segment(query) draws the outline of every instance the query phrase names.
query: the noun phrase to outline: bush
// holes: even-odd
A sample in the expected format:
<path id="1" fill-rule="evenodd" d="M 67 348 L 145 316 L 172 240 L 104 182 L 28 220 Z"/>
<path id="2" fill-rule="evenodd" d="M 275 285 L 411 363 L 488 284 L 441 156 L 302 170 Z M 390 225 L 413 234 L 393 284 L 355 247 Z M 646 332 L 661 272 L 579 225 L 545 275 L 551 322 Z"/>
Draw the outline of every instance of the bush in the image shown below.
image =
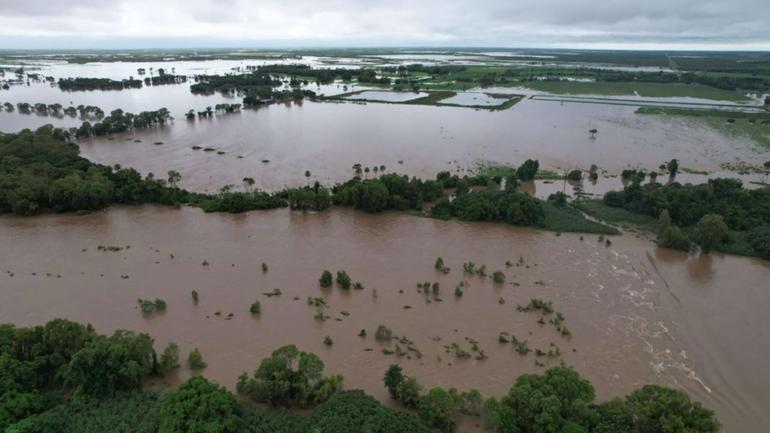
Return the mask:
<path id="1" fill-rule="evenodd" d="M 492 279 L 493 277 L 493 282 L 497 284 L 503 284 L 505 281 L 505 274 L 501 271 L 495 271 L 493 274 Z"/>
<path id="2" fill-rule="evenodd" d="M 336 281 L 339 286 L 343 289 L 350 289 L 351 285 L 351 279 L 349 275 L 344 271 L 338 271 L 337 274 Z"/>
<path id="3" fill-rule="evenodd" d="M 161 376 L 165 376 L 171 373 L 175 369 L 179 367 L 179 348 L 177 344 L 170 341 L 164 350 L 161 355 L 158 366 L 158 371 Z"/>
<path id="4" fill-rule="evenodd" d="M 756 227 L 749 232 L 749 242 L 757 255 L 766 259 L 770 259 L 770 224 L 765 224 Z"/>
<path id="5" fill-rule="evenodd" d="M 418 410 L 421 419 L 428 425 L 438 429 L 443 432 L 452 432 L 456 428 L 458 409 L 455 399 L 446 391 L 442 388 L 437 387 L 429 390 L 427 394 L 420 399 Z"/>
<path id="6" fill-rule="evenodd" d="M 327 288 L 331 287 L 333 281 L 333 277 L 331 272 L 327 270 L 324 270 L 319 280 L 320 287 Z"/>
<path id="7" fill-rule="evenodd" d="M 392 332 L 390 329 L 383 325 L 379 325 L 376 331 L 375 338 L 378 341 L 389 341 L 392 337 Z"/>
<path id="8" fill-rule="evenodd" d="M 530 181 L 534 179 L 539 169 L 539 162 L 536 160 L 527 159 L 516 171 L 516 176 L 519 180 L 524 181 Z"/>
<path id="9" fill-rule="evenodd" d="M 702 251 L 707 254 L 722 243 L 728 233 L 728 228 L 721 215 L 709 214 L 702 217 L 695 227 L 694 236 L 695 242 L 700 246 Z"/>
<path id="10" fill-rule="evenodd" d="M 241 416 L 241 408 L 234 396 L 226 389 L 213 383 L 202 377 L 196 376 L 183 383 L 178 389 L 167 394 L 161 403 L 160 416 L 160 427 L 157 433 L 176 433 L 180 432 L 195 433 L 208 433 L 212 432 L 225 433 L 241 433 L 244 429 L 245 425 Z"/>
<path id="11" fill-rule="evenodd" d="M 207 367 L 206 363 L 203 359 L 202 355 L 196 346 L 189 354 L 187 360 L 187 364 L 190 369 L 195 370 L 203 369 Z"/>

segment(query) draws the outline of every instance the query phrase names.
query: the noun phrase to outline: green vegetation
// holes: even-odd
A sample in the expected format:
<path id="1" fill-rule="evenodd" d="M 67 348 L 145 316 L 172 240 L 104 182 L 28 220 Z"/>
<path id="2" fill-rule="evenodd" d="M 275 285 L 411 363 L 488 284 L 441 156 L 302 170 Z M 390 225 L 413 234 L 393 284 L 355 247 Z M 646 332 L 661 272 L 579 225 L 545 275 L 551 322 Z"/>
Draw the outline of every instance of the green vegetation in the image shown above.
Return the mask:
<path id="1" fill-rule="evenodd" d="M 749 231 L 760 230 L 770 222 L 770 188 L 766 187 L 750 190 L 743 188 L 741 181 L 733 179 L 710 179 L 707 183 L 698 185 L 673 183 L 669 185 L 653 184 L 642 185 L 636 180 L 622 191 L 612 191 L 605 194 L 603 205 L 650 217 L 660 216 L 661 222 L 656 228 L 662 245 L 683 249 L 691 242 L 698 244 L 705 253 L 714 250 L 744 255 L 765 256 L 764 247 L 761 241 L 749 242 L 746 235 Z M 614 215 L 619 218 L 629 214 L 621 212 Z M 755 243 L 759 249 L 754 248 Z"/>
<path id="2" fill-rule="evenodd" d="M 203 359 L 202 355 L 197 347 L 188 354 L 187 363 L 188 367 L 192 370 L 198 370 L 203 369 L 207 367 L 207 363 Z"/>
<path id="3" fill-rule="evenodd" d="M 113 80 L 105 78 L 86 78 L 79 77 L 75 78 L 61 78 L 58 83 L 60 89 L 65 91 L 110 90 L 120 90 L 132 88 L 142 88 L 142 80 L 135 79 Z"/>
<path id="4" fill-rule="evenodd" d="M 404 375 L 400 366 L 391 365 L 385 373 L 384 384 L 392 398 L 408 408 L 416 409 L 423 423 L 444 432 L 451 432 L 456 429 L 458 413 L 480 416 L 485 427 L 501 433 L 518 432 L 540 432 L 611 433 L 628 432 L 715 433 L 719 431 L 720 426 L 712 411 L 704 408 L 697 402 L 693 403 L 684 392 L 654 385 L 647 385 L 633 392 L 624 399 L 616 399 L 600 404 L 594 403 L 595 393 L 593 385 L 572 369 L 561 367 L 550 368 L 543 374 L 526 374 L 519 377 L 506 396 L 499 400 L 495 398 L 483 399 L 476 389 L 461 393 L 454 389 L 446 390 L 436 387 L 421 395 L 421 387 L 414 379 Z"/>
<path id="5" fill-rule="evenodd" d="M 333 281 L 333 277 L 331 272 L 327 270 L 324 270 L 319 280 L 319 282 L 320 286 L 324 288 L 328 288 L 332 286 Z"/>
<path id="6" fill-rule="evenodd" d="M 258 300 L 256 301 L 250 305 L 249 312 L 254 315 L 257 315 L 261 313 L 261 304 Z"/>
<path id="7" fill-rule="evenodd" d="M 149 315 L 156 312 L 162 312 L 166 310 L 167 306 L 166 302 L 162 299 L 156 298 L 154 301 L 150 300 L 142 299 L 138 299 L 138 302 L 140 309 L 144 315 Z"/>
<path id="8" fill-rule="evenodd" d="M 689 97 L 716 100 L 743 102 L 750 100 L 744 93 L 736 90 L 727 90 L 699 84 L 636 82 L 583 82 L 563 80 L 553 81 L 532 81 L 525 83 L 526 87 L 536 90 L 557 94 L 570 95 L 638 95 L 642 97 Z"/>
<path id="9" fill-rule="evenodd" d="M 241 375 L 236 386 L 240 395 L 276 407 L 315 407 L 307 416 L 298 416 L 279 409 L 257 410 L 242 403 L 226 389 L 200 376 L 191 377 L 178 388 L 161 395 L 140 390 L 144 379 L 154 374 L 165 374 L 177 366 L 178 350 L 170 343 L 157 363 L 152 340 L 148 335 L 119 330 L 109 337 L 97 334 L 92 327 L 58 319 L 41 326 L 21 329 L 9 324 L 0 325 L 0 369 L 3 386 L 0 390 L 0 429 L 9 433 L 99 433 L 104 432 L 133 433 L 276 433 L 358 433 L 365 431 L 388 433 L 431 433 L 431 426 L 447 433 L 455 428 L 459 412 L 479 417 L 497 431 L 633 432 L 714 433 L 720 428 L 712 412 L 691 401 L 684 392 L 656 386 L 644 386 L 624 399 L 595 404 L 593 387 L 573 370 L 560 367 L 550 369 L 542 375 L 521 375 L 502 400 L 484 399 L 477 391 L 460 392 L 433 387 L 425 393 L 415 379 L 403 375 L 400 367 L 393 365 L 386 372 L 384 382 L 391 396 L 407 407 L 416 410 L 427 427 L 420 425 L 414 415 L 386 408 L 360 391 L 341 391 L 341 376 L 323 376 L 324 363 L 316 356 L 291 346 L 281 347 L 262 362 L 253 376 Z"/>
<path id="10" fill-rule="evenodd" d="M 327 400 L 337 391 L 341 389 L 342 375 L 323 377 L 324 363 L 314 354 L 301 351 L 291 344 L 275 350 L 270 357 L 263 360 L 251 378 L 245 372 L 238 378 L 237 387 L 238 393 L 247 396 L 254 401 L 260 403 L 267 403 L 275 407 L 313 407 Z"/>

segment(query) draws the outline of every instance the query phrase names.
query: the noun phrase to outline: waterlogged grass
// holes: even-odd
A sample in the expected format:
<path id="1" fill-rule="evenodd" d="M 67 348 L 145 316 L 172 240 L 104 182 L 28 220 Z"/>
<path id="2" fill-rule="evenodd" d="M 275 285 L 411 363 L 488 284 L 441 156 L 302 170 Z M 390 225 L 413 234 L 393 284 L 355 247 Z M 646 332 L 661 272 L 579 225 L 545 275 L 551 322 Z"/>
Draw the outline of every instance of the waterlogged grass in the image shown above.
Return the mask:
<path id="1" fill-rule="evenodd" d="M 679 116 L 690 118 L 694 122 L 699 122 L 729 137 L 749 139 L 763 146 L 770 147 L 770 112 L 740 112 L 720 110 L 706 110 L 673 108 L 641 107 L 636 112 L 640 114 Z"/>
<path id="2" fill-rule="evenodd" d="M 574 95 L 638 95 L 644 97 L 689 97 L 714 100 L 719 100 L 739 102 L 746 102 L 750 100 L 746 95 L 738 91 L 730 91 L 697 84 L 669 83 L 625 82 L 587 82 L 565 81 L 533 81 L 521 83 L 523 86 L 531 89 L 555 94 Z"/>
<path id="3" fill-rule="evenodd" d="M 547 202 L 543 202 L 543 207 L 545 219 L 543 228 L 550 231 L 563 232 L 592 233 L 599 234 L 616 235 L 621 233 L 617 229 L 601 223 L 587 219 L 580 211 L 571 205 L 567 205 L 560 207 L 555 206 Z"/>
<path id="4" fill-rule="evenodd" d="M 624 209 L 607 206 L 602 200 L 594 199 L 583 199 L 574 203 L 576 207 L 587 214 L 599 220 L 614 224 L 629 223 L 650 229 L 654 229 L 657 223 L 656 219 L 649 216 L 631 212 Z"/>

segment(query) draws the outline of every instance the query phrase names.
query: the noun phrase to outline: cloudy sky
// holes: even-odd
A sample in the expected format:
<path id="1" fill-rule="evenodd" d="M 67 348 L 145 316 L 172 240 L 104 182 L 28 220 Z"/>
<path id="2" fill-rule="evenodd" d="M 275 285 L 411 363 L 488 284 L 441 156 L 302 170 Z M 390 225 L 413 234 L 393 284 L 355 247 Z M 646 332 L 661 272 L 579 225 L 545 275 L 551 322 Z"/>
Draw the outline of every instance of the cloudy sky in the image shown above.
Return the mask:
<path id="1" fill-rule="evenodd" d="M 770 50 L 770 0 L 388 0 L 71 0 L 56 2 L 41 0 L 0 0 L 0 48 L 128 48 L 229 47 L 418 46 L 472 46 L 677 49 L 739 49 Z"/>

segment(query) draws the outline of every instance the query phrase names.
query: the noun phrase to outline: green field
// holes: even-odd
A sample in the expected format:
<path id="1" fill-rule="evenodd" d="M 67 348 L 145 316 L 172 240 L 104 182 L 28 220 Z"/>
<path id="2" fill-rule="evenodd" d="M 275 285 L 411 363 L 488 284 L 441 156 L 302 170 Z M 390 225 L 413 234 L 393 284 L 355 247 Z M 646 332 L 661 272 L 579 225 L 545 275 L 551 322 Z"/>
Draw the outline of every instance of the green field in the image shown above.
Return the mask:
<path id="1" fill-rule="evenodd" d="M 695 84 L 670 83 L 622 82 L 586 82 L 564 81 L 535 81 L 521 84 L 526 87 L 535 90 L 557 94 L 572 95 L 638 95 L 644 97 L 687 97 L 738 102 L 746 102 L 750 100 L 746 95 L 738 91 L 729 91 L 707 86 Z"/>

